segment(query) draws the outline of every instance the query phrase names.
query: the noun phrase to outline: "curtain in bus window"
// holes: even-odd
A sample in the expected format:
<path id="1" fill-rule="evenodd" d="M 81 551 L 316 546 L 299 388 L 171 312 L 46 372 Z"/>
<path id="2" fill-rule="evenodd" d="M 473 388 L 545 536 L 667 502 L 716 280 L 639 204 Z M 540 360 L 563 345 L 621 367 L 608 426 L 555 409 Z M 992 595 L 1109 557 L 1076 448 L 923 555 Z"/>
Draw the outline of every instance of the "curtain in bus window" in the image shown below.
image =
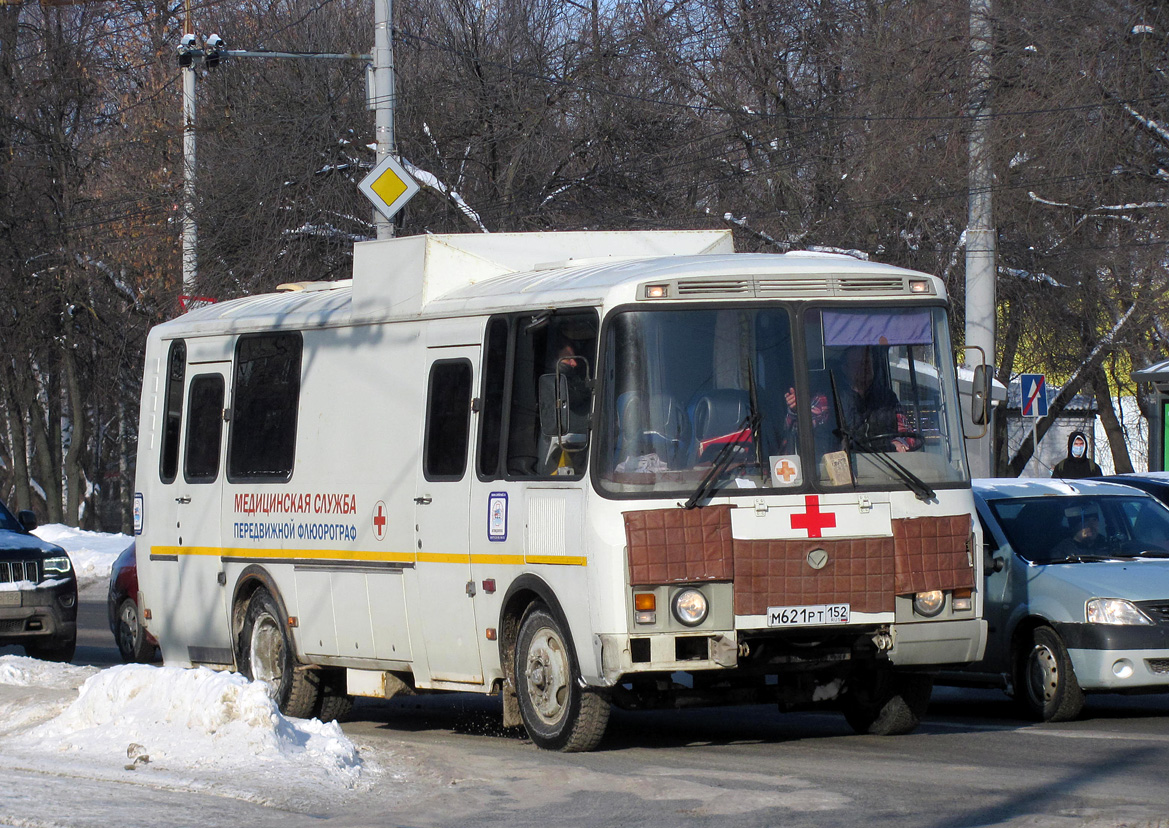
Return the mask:
<path id="1" fill-rule="evenodd" d="M 932 343 L 931 312 L 928 308 L 873 312 L 858 310 L 834 310 L 826 309 L 822 312 L 824 345 L 828 347 L 841 347 L 865 345 L 927 345 Z"/>

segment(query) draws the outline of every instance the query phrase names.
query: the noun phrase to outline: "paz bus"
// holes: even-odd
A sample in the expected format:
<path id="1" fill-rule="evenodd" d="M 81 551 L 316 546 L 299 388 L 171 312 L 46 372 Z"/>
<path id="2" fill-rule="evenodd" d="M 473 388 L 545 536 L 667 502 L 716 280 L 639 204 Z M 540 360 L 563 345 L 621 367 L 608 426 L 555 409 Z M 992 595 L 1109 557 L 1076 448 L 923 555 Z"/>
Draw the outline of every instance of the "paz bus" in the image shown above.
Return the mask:
<path id="1" fill-rule="evenodd" d="M 288 715 L 335 717 L 360 696 L 456 691 L 499 695 L 504 725 L 522 725 L 541 748 L 577 751 L 597 746 L 613 705 L 628 709 L 766 702 L 785 710 L 816 704 L 835 706 L 859 732 L 897 734 L 914 729 L 929 700 L 932 670 L 977 660 L 984 650 L 981 541 L 964 450 L 962 413 L 942 281 L 929 275 L 843 256 L 736 253 L 725 230 L 416 236 L 358 243 L 348 281 L 289 283 L 277 291 L 202 307 L 152 329 L 146 351 L 134 511 L 143 620 L 169 664 L 232 669 L 264 682 Z M 857 418 L 865 395 L 885 416 L 875 425 Z M 846 367 L 861 352 L 869 390 L 862 390 Z"/>

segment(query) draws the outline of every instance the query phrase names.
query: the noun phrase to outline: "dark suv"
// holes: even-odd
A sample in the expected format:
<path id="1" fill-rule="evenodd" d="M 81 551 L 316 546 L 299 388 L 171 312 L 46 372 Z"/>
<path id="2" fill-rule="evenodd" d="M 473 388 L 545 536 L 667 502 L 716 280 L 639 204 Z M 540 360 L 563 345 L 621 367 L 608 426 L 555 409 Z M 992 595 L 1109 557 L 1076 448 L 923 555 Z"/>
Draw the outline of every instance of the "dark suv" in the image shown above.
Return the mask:
<path id="1" fill-rule="evenodd" d="M 76 644 L 77 582 L 71 561 L 64 549 L 30 534 L 38 524 L 32 511 L 21 511 L 17 519 L 0 501 L 0 645 L 21 644 L 29 656 L 46 660 L 66 662 L 73 660 Z"/>

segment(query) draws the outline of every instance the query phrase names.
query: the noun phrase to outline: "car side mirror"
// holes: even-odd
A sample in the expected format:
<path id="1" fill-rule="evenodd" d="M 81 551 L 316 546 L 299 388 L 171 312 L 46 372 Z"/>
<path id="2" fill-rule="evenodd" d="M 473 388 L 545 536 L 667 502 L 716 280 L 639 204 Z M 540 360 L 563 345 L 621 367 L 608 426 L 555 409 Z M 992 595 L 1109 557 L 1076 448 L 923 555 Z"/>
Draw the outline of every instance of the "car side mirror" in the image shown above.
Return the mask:
<path id="1" fill-rule="evenodd" d="M 33 531 L 39 526 L 36 516 L 34 512 L 30 510 L 20 510 L 17 516 L 19 523 L 23 526 L 26 531 Z"/>
<path id="2" fill-rule="evenodd" d="M 988 573 L 997 573 L 1002 571 L 1005 567 L 1005 560 L 1003 557 L 994 555 L 987 546 L 984 550 L 985 559 L 984 570 Z"/>

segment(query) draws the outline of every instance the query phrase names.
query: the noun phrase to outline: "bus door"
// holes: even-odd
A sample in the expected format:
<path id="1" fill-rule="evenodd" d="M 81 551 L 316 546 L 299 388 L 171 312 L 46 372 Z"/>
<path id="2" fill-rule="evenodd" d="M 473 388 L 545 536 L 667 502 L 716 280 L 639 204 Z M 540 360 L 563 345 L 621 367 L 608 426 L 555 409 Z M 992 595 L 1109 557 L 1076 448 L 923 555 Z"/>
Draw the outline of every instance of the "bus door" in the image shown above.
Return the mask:
<path id="1" fill-rule="evenodd" d="M 471 413 L 474 369 L 479 363 L 480 346 L 428 347 L 425 362 L 427 390 L 422 453 L 416 488 L 416 573 L 420 596 L 419 611 L 431 680 L 467 683 L 483 683 L 474 601 L 476 590 L 472 576 L 468 546 L 470 481 L 473 474 L 469 460 Z"/>
<path id="2" fill-rule="evenodd" d="M 192 661 L 226 664 L 233 663 L 224 587 L 221 583 L 223 546 L 221 515 L 225 420 L 231 376 L 231 362 L 194 362 L 187 365 L 180 468 L 172 487 L 176 514 L 173 540 L 178 577 L 170 581 L 183 585 L 178 594 L 172 597 L 176 608 L 170 613 L 181 639 L 188 642 L 188 657 Z"/>

